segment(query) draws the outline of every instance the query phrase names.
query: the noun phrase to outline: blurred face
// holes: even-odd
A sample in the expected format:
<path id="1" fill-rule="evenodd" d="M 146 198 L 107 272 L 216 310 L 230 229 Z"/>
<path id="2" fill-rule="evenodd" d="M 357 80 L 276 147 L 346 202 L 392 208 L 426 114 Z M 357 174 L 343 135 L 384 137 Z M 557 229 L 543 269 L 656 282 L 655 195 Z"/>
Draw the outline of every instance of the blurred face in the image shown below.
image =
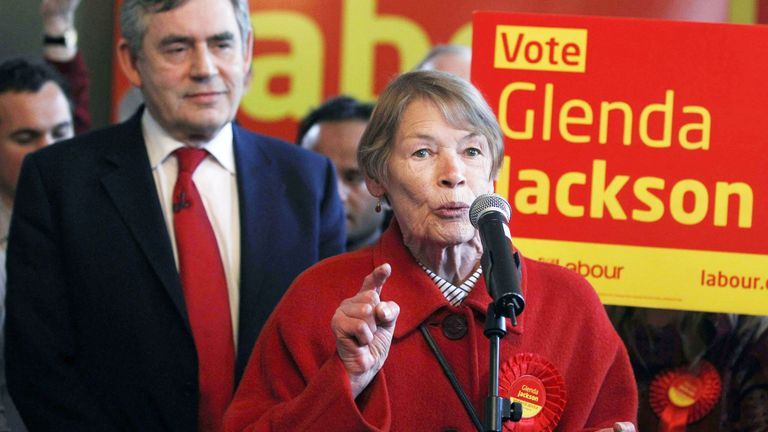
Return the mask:
<path id="1" fill-rule="evenodd" d="M 243 94 L 251 55 L 250 37 L 247 46 L 243 46 L 232 5 L 228 0 L 189 0 L 181 6 L 166 12 L 147 15 L 147 27 L 141 50 L 136 57 L 132 57 L 126 43 L 122 40 L 119 47 L 119 55 L 124 71 L 133 84 L 141 88 L 147 108 L 152 115 L 168 133 L 178 140 L 193 145 L 207 141 L 235 116 L 239 102 Z"/>
<path id="2" fill-rule="evenodd" d="M 471 60 L 468 56 L 456 53 L 449 53 L 438 56 L 429 63 L 428 68 L 432 70 L 444 71 L 458 76 L 468 81 L 470 80 Z"/>
<path id="3" fill-rule="evenodd" d="M 332 161 L 336 169 L 339 196 L 345 207 L 346 219 L 346 228 L 348 243 L 354 243 L 371 237 L 378 231 L 383 222 L 384 215 L 375 211 L 377 199 L 370 194 L 365 185 L 364 177 L 358 166 L 357 157 L 358 145 L 368 122 L 358 120 L 320 122 L 310 129 L 304 139 L 303 146 L 326 156 Z"/>
<path id="4" fill-rule="evenodd" d="M 468 242 L 475 236 L 475 230 L 469 222 L 469 209 L 476 196 L 493 191 L 493 186 L 490 178 L 491 158 L 488 144 L 485 137 L 448 124 L 437 109 L 430 102 L 415 100 L 404 111 L 396 136 L 392 153 L 388 165 L 388 178 L 378 182 L 367 178 L 369 188 L 374 195 L 386 194 L 397 218 L 407 245 L 426 242 L 446 247 Z"/>
<path id="5" fill-rule="evenodd" d="M 52 82 L 46 82 L 38 92 L 6 92 L 0 94 L 0 194 L 7 205 L 12 202 L 22 161 L 27 154 L 59 140 L 73 137 L 73 123 L 68 101 L 58 85 Z"/>

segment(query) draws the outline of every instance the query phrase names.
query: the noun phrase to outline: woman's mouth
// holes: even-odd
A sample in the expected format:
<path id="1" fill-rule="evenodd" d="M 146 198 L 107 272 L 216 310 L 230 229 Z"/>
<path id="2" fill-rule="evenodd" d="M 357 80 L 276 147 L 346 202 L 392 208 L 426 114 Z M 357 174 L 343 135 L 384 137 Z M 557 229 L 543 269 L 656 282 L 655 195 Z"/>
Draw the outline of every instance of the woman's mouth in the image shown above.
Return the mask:
<path id="1" fill-rule="evenodd" d="M 468 204 L 461 202 L 452 202 L 450 203 L 443 204 L 436 209 L 435 213 L 439 216 L 445 218 L 459 218 L 468 216 L 469 206 Z"/>

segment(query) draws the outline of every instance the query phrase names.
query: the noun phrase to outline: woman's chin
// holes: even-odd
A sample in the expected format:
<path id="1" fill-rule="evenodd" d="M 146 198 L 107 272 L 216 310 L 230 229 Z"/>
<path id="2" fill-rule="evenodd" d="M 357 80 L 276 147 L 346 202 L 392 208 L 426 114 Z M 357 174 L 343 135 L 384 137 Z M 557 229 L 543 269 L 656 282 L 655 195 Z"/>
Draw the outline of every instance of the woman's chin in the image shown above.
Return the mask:
<path id="1" fill-rule="evenodd" d="M 444 247 L 458 246 L 472 241 L 475 236 L 475 231 L 473 227 L 467 223 L 457 223 L 456 226 L 447 226 L 442 229 L 432 237 L 433 242 L 438 243 Z"/>

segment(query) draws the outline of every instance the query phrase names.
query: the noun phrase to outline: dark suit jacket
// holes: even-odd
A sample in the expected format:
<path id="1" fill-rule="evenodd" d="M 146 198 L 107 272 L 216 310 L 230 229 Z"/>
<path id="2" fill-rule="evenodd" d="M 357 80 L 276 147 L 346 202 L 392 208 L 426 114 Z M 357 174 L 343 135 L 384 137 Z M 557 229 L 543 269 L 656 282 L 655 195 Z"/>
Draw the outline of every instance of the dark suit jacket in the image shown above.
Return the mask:
<path id="1" fill-rule="evenodd" d="M 29 430 L 86 431 L 196 431 L 198 393 L 197 360 L 180 281 L 141 131 L 139 114 L 127 122 L 51 146 L 26 158 L 19 181 L 8 249 L 7 342 L 6 349 L 8 385 Z M 327 159 L 294 146 L 234 127 L 234 148 L 240 204 L 241 242 L 240 307 L 236 381 L 240 376 L 263 323 L 295 276 L 318 260 L 341 252 L 344 244 L 344 212 L 337 195 L 333 167 Z"/>

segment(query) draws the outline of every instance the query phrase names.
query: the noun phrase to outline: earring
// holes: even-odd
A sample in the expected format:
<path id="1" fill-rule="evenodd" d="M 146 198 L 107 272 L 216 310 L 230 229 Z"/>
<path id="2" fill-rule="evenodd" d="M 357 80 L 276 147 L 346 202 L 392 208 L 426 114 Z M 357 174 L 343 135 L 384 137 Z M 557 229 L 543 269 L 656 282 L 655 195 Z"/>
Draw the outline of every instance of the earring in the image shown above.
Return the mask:
<path id="1" fill-rule="evenodd" d="M 375 212 L 377 213 L 381 213 L 382 211 L 382 201 L 379 197 L 375 208 Z"/>

